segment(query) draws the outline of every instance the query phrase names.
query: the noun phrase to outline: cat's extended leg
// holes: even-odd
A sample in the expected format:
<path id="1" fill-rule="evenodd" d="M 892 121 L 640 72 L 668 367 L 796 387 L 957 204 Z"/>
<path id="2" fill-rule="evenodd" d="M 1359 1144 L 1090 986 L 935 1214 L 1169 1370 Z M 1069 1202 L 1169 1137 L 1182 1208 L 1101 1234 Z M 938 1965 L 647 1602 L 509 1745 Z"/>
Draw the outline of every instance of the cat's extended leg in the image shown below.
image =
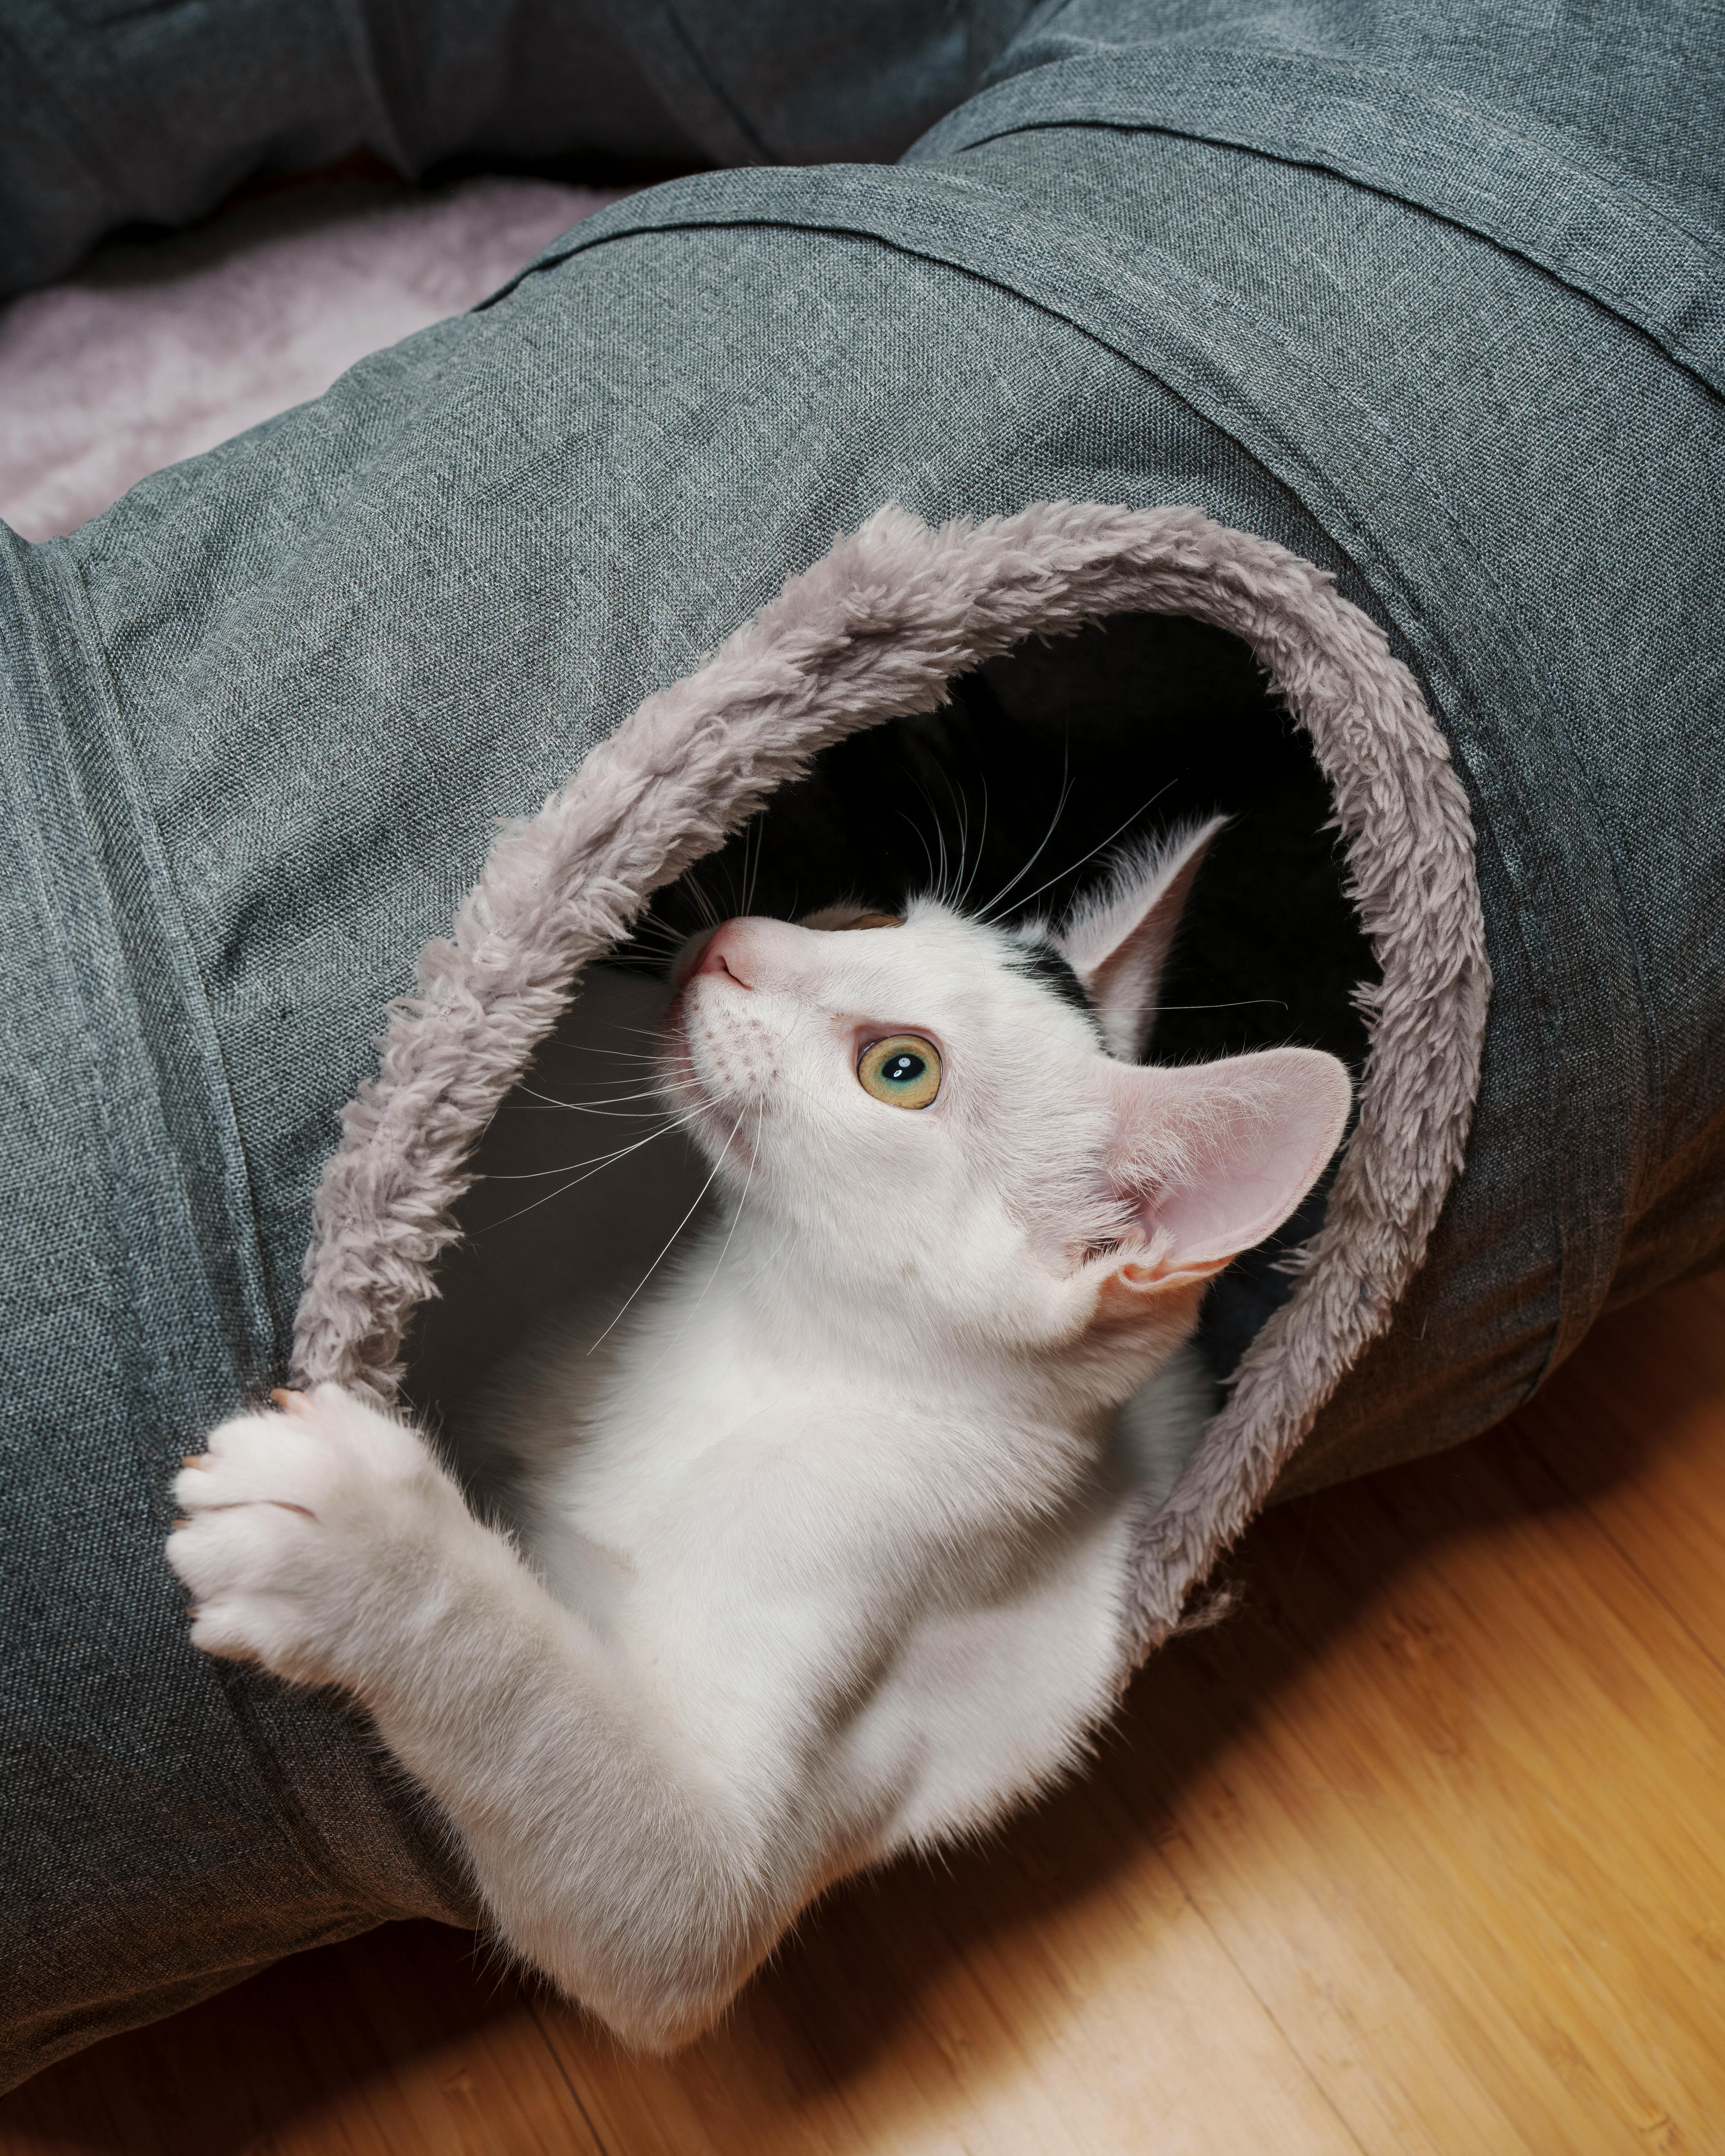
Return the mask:
<path id="1" fill-rule="evenodd" d="M 284 1399 L 289 1413 L 248 1414 L 221 1426 L 174 1486 L 185 1518 L 169 1539 L 169 1559 L 197 1602 L 193 1640 L 210 1653 L 259 1661 L 285 1678 L 345 1686 L 368 1707 L 391 1750 L 430 1791 L 459 1830 L 480 1887 L 507 1942 L 634 2041 L 660 2048 L 696 2033 L 727 2000 L 793 1912 L 809 1881 L 786 1875 L 787 1843 L 679 1738 L 675 1716 L 649 1677 L 625 1666 L 580 1619 L 552 1599 L 506 1538 L 475 1521 L 452 1481 L 414 1431 L 328 1386 Z"/>

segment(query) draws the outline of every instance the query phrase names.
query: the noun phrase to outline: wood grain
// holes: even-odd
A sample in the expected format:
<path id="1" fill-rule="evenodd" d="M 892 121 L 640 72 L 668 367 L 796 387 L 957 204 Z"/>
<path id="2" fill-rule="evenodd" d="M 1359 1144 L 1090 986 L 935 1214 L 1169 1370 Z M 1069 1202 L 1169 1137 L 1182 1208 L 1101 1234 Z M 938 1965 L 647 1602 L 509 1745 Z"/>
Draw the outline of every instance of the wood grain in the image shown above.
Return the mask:
<path id="1" fill-rule="evenodd" d="M 1245 1607 L 1223 1627 L 1178 1641 L 1142 1676 L 1090 1776 L 985 1847 L 851 1886 L 814 1914 L 721 2032 L 671 2062 L 634 2061 L 570 2010 L 485 1965 L 462 1934 L 406 1925 L 299 1958 L 199 2009 L 67 2061 L 0 2104 L 0 2156 L 443 2155 L 780 2156 L 780 2152 L 1272 2156 L 1594 2156 L 1594 2151 L 1725 2152 L 1725 1278 L 1715 1275 L 1608 1319 L 1539 1400 L 1476 1445 L 1284 1508 L 1258 1524 L 1235 1562 Z"/>

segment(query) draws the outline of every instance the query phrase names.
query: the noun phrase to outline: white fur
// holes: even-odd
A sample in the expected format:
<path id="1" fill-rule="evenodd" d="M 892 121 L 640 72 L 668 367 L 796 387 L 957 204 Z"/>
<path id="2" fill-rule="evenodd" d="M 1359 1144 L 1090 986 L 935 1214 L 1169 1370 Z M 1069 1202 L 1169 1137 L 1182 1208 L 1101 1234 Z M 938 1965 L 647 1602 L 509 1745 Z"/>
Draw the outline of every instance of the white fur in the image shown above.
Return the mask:
<path id="1" fill-rule="evenodd" d="M 1340 1137 L 1349 1088 L 1332 1059 L 1295 1050 L 1185 1070 L 1136 1068 L 1104 1053 L 1093 1021 L 1024 970 L 1025 942 L 926 903 L 899 926 L 849 933 L 752 919 L 727 923 L 686 955 L 666 1026 L 665 1089 L 691 1116 L 721 1199 L 715 1217 L 591 1353 L 571 1346 L 515 1404 L 530 1481 L 520 1545 L 476 1518 L 414 1432 L 331 1384 L 222 1427 L 176 1486 L 186 1517 L 169 1556 L 199 1602 L 193 1638 L 212 1652 L 257 1657 L 286 1678 L 348 1687 L 455 1825 L 499 1930 L 515 1948 L 635 2042 L 674 2045 L 707 2024 L 813 1894 L 857 1865 L 983 1826 L 1071 1765 L 1113 1701 L 1124 1656 L 1133 1519 L 1148 1490 L 1165 1494 L 1203 1423 L 1202 1387 L 1181 1353 L 1207 1279 L 1293 1209 Z M 944 1061 L 939 1096 L 915 1111 L 872 1097 L 856 1077 L 862 1048 L 903 1030 L 935 1042 Z M 1110 899 L 1112 938 L 1167 937 L 1165 874 L 1149 866 Z M 1081 924 L 1086 963 L 1104 959 L 1092 914 Z"/>

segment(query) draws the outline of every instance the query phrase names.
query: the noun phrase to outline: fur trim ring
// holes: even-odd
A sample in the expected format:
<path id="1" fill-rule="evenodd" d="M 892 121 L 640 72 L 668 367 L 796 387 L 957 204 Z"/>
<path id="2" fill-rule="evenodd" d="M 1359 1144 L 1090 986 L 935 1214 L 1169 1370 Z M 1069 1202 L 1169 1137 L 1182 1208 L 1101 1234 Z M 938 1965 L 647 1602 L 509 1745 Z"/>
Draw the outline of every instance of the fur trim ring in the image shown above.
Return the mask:
<path id="1" fill-rule="evenodd" d="M 822 749 L 855 731 L 937 706 L 952 680 L 1034 635 L 1062 634 L 1114 613 L 1184 613 L 1234 634 L 1249 645 L 1308 739 L 1332 793 L 1354 900 L 1380 967 L 1358 1122 L 1295 1291 L 1247 1350 L 1230 1397 L 1167 1502 L 1140 1526 L 1128 1620 L 1137 1661 L 1168 1636 L 1190 1594 L 1256 1511 L 1344 1373 L 1389 1322 L 1461 1164 L 1477 1083 L 1490 985 L 1469 806 L 1439 726 L 1378 628 L 1312 565 L 1267 540 L 1219 526 L 1189 506 L 1144 511 L 1053 501 L 1000 519 L 930 527 L 897 506 L 886 506 L 788 584 L 693 674 L 649 697 L 534 816 L 504 829 L 453 930 L 421 955 L 417 994 L 392 1007 L 377 1076 L 350 1106 L 320 1188 L 294 1348 L 297 1385 L 333 1380 L 379 1402 L 394 1396 L 404 1330 L 449 1243 L 475 1142 L 572 998 L 583 969 L 624 938 L 654 892 L 719 844 Z"/>

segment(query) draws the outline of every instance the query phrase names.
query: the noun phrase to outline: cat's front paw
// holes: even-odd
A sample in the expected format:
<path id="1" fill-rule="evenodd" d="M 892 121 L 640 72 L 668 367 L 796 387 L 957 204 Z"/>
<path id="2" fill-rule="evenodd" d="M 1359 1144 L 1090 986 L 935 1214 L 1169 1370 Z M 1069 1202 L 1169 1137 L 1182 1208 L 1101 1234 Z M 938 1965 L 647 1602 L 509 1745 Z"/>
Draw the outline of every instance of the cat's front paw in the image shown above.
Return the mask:
<path id="1" fill-rule="evenodd" d="M 282 1411 L 248 1414 L 223 1424 L 209 1437 L 208 1451 L 186 1461 L 173 1486 L 182 1516 L 167 1543 L 168 1560 L 194 1599 L 193 1644 L 217 1656 L 260 1661 L 280 1676 L 306 1683 L 338 1682 L 363 1689 L 367 1674 L 387 1661 L 435 1566 L 435 1547 L 453 1514 L 465 1512 L 459 1495 L 414 1431 L 326 1383 L 308 1394 L 277 1394 Z"/>

